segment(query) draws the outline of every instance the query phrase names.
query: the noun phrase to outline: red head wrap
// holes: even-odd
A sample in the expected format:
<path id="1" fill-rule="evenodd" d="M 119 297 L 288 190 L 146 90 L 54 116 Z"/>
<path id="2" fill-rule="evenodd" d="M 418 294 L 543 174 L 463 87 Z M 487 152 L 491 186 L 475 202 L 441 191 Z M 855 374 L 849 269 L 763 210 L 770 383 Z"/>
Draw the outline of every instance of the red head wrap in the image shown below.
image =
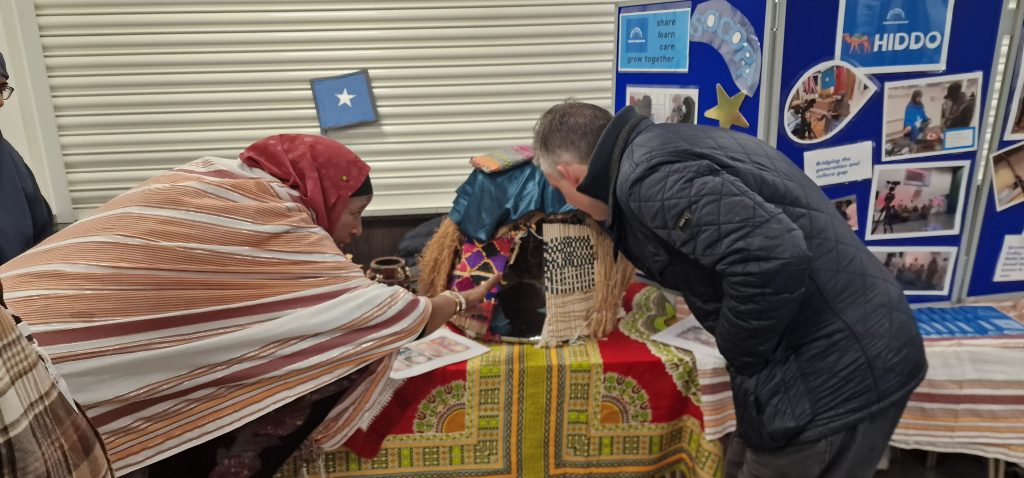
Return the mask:
<path id="1" fill-rule="evenodd" d="M 370 167 L 353 152 L 337 141 L 322 136 L 294 134 L 269 136 L 247 147 L 238 157 L 244 164 L 264 170 L 300 193 L 302 203 L 315 213 L 316 223 L 332 234 L 341 210 L 345 208 L 350 197 L 368 178 Z"/>

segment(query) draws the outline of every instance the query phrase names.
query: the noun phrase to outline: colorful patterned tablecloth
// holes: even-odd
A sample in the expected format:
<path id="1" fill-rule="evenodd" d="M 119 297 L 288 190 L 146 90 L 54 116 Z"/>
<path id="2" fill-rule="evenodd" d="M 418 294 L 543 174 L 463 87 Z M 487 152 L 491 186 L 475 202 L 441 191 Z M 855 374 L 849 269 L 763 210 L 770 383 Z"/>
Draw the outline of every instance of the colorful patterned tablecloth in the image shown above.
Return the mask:
<path id="1" fill-rule="evenodd" d="M 654 311 L 649 305 L 623 320 L 621 329 L 606 339 L 552 348 L 513 344 L 493 345 L 490 353 L 407 380 L 371 425 L 348 441 L 347 448 L 327 452 L 315 471 L 312 464 L 293 460 L 277 475 L 282 478 L 305 476 L 416 477 L 460 476 L 467 477 L 542 477 L 547 476 L 644 477 L 674 474 L 693 477 L 722 476 L 722 448 L 719 442 L 704 438 L 692 355 L 677 353 L 664 362 L 664 352 L 657 343 L 646 340 L 643 323 L 672 323 L 676 314 L 670 306 Z"/>

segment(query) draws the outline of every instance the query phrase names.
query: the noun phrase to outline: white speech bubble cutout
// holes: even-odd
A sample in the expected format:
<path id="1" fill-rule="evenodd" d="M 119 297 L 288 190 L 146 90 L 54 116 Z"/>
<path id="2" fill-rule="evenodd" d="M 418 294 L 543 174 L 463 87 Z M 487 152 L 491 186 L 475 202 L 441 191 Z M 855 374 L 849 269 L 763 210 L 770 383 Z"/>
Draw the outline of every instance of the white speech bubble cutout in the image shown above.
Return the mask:
<path id="1" fill-rule="evenodd" d="M 877 90 L 877 86 L 872 78 L 862 73 L 855 67 L 846 62 L 837 60 L 831 60 L 817 64 L 807 71 L 793 87 L 784 104 L 785 108 L 783 127 L 791 140 L 800 144 L 815 144 L 827 140 L 843 129 Z M 856 78 L 852 94 L 853 98 L 847 100 L 849 104 L 849 113 L 829 129 L 827 134 L 821 137 L 799 137 L 793 131 L 810 128 L 813 135 L 813 120 L 801 120 L 797 115 L 807 113 L 807 101 L 813 97 L 818 101 L 830 101 L 829 105 L 824 108 L 813 107 L 809 109 L 812 114 L 829 116 L 828 121 L 834 121 L 831 116 L 839 101 L 832 94 L 832 99 L 826 98 L 821 98 L 821 72 L 836 66 L 844 68 L 852 72 Z M 819 79 L 814 86 L 807 85 L 816 91 L 811 93 L 804 92 L 805 83 L 817 74 Z M 793 111 L 794 101 L 798 102 L 799 108 L 796 112 Z"/>

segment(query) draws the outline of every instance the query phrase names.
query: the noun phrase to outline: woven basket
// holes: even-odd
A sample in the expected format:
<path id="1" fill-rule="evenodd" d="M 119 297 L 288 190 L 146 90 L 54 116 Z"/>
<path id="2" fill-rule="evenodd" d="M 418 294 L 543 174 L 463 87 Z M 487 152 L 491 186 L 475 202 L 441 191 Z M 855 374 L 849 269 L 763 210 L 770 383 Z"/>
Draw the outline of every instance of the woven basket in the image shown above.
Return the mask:
<path id="1" fill-rule="evenodd" d="M 622 256 L 615 260 L 611 238 L 593 220 L 578 214 L 547 216 L 538 214 L 500 228 L 491 242 L 482 244 L 465 238 L 454 223 L 446 219 L 424 250 L 420 260 L 419 291 L 431 297 L 447 289 L 465 290 L 498 273 L 505 273 L 505 284 L 489 293 L 481 315 L 456 317 L 452 322 L 469 336 L 494 341 L 535 343 L 548 346 L 584 337 L 605 337 L 613 331 L 621 314 L 621 298 L 634 272 L 633 267 Z M 494 333 L 490 328 L 499 307 L 517 333 L 504 335 Z M 523 283 L 542 284 L 543 301 L 538 324 L 536 314 L 539 293 L 510 295 L 516 289 L 530 291 Z"/>

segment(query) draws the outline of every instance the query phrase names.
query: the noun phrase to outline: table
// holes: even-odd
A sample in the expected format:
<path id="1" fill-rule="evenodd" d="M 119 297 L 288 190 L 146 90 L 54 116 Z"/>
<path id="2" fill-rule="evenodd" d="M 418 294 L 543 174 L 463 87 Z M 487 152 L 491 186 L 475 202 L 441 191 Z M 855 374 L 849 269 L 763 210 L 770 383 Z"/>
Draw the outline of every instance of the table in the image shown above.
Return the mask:
<path id="1" fill-rule="evenodd" d="M 632 310 L 608 339 L 547 349 L 511 344 L 493 345 L 490 353 L 401 383 L 380 415 L 341 450 L 328 451 L 323 462 L 324 476 L 484 476 L 488 477 L 581 476 L 662 476 L 675 473 L 698 477 L 721 476 L 723 463 L 721 438 L 735 430 L 735 415 L 725 360 L 720 356 L 694 356 L 691 352 L 648 340 L 650 336 L 690 314 L 682 299 L 671 300 L 658 288 L 648 287 L 631 299 Z M 1024 377 L 1019 364 L 1024 363 L 1024 337 L 926 340 L 929 373 L 910 401 L 892 440 L 893 447 L 973 454 L 990 458 L 990 477 L 999 476 L 1007 461 L 1024 462 Z M 304 477 L 305 465 L 295 460 L 277 475 L 281 478 Z M 996 304 L 1017 318 L 1024 316 L 1024 304 Z"/>
<path id="2" fill-rule="evenodd" d="M 547 349 L 523 344 L 495 344 L 487 354 L 410 379 L 399 386 L 382 412 L 340 450 L 327 451 L 322 463 L 325 476 L 421 477 L 438 476 L 513 477 L 571 476 L 640 477 L 677 475 L 706 478 L 721 476 L 723 463 L 721 443 L 706 439 L 702 431 L 698 389 L 692 355 L 679 354 L 680 360 L 663 363 L 656 351 L 662 345 L 629 336 L 645 327 L 637 322 L 674 319 L 675 311 L 667 306 L 658 317 L 630 315 L 610 337 Z M 277 475 L 282 478 L 300 477 L 307 471 L 302 463 L 293 460 Z"/>
<path id="3" fill-rule="evenodd" d="M 1001 460 L 1024 463 L 1024 373 L 1020 370 L 1024 361 L 1024 336 L 1006 336 L 997 338 L 929 339 L 924 342 L 929 369 L 925 379 L 912 396 L 891 441 L 892 446 L 905 449 L 918 449 L 933 452 L 965 453 L 990 458 L 991 477 L 997 474 L 994 468 L 1005 468 Z M 736 422 L 729 379 L 724 358 L 699 356 L 696 361 L 706 437 L 710 440 L 720 438 L 735 430 Z M 651 288 L 637 296 L 633 306 L 654 315 L 665 300 L 660 293 Z M 1024 315 L 1023 303 L 1008 303 L 992 304 L 1018 320 Z M 680 318 L 690 314 L 682 298 L 675 298 L 675 307 Z"/>

